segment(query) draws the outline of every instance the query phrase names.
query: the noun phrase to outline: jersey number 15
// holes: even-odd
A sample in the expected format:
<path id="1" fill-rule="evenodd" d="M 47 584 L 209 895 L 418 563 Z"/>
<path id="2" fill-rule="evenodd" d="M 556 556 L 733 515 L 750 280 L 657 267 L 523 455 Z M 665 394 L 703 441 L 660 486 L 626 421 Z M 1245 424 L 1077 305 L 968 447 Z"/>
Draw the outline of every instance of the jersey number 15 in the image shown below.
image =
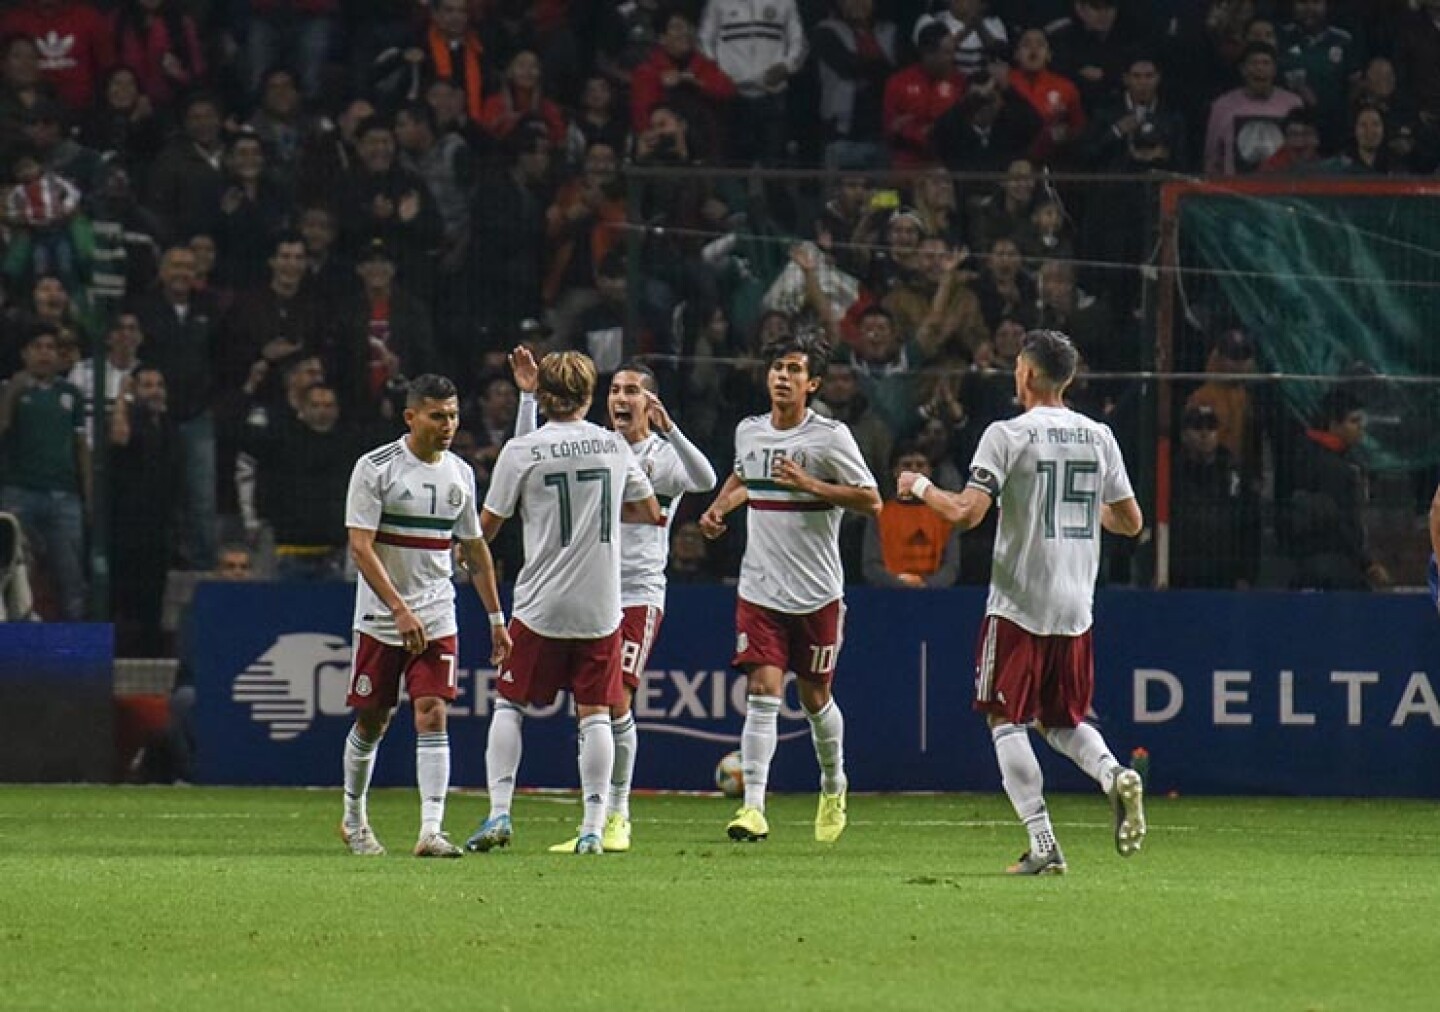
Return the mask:
<path id="1" fill-rule="evenodd" d="M 1091 460 L 1066 460 L 1061 470 L 1058 460 L 1038 460 L 1036 468 L 1042 486 L 1043 504 L 1042 510 L 1045 539 L 1057 538 L 1057 526 L 1061 538 L 1088 540 L 1096 538 L 1098 490 L 1078 487 L 1081 476 L 1096 475 L 1100 471 L 1098 462 Z M 1059 503 L 1072 504 L 1082 508 L 1082 523 L 1058 525 L 1057 517 Z"/>

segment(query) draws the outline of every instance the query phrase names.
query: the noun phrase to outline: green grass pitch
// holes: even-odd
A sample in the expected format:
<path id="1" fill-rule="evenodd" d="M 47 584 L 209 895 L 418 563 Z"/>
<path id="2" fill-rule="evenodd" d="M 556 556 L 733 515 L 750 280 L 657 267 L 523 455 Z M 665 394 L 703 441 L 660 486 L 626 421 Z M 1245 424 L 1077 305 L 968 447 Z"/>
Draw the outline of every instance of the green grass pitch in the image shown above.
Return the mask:
<path id="1" fill-rule="evenodd" d="M 771 840 L 746 846 L 723 838 L 731 803 L 714 797 L 638 797 L 633 853 L 592 858 L 548 854 L 545 846 L 571 835 L 578 808 L 572 798 L 525 796 L 516 805 L 517 838 L 510 850 L 453 861 L 420 861 L 409 857 L 419 811 L 414 791 L 382 791 L 372 800 L 372 822 L 392 853 L 380 859 L 351 858 L 337 840 L 339 791 L 0 787 L 0 1008 L 7 1010 L 453 1009 L 756 1010 L 902 1009 L 1391 1010 L 1440 1008 L 1440 810 L 1433 802 L 1159 798 L 1150 803 L 1151 834 L 1141 855 L 1124 861 L 1112 851 L 1108 807 L 1099 795 L 1052 797 L 1052 811 L 1071 869 L 1066 877 L 1018 880 L 1000 874 L 1024 843 L 1002 796 L 856 796 L 847 835 L 832 848 L 812 842 L 813 797 L 780 797 L 771 805 Z M 446 819 L 461 840 L 485 808 L 482 796 L 456 795 Z"/>

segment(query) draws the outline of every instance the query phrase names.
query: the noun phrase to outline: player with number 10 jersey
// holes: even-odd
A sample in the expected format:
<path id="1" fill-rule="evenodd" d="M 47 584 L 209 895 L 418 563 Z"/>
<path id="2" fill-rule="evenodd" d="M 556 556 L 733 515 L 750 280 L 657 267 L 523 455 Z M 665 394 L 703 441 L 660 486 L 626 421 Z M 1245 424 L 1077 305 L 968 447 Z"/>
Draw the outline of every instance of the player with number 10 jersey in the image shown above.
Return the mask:
<path id="1" fill-rule="evenodd" d="M 818 415 L 808 407 L 808 400 L 818 389 L 830 350 L 821 338 L 787 336 L 764 347 L 771 412 L 743 420 L 737 428 L 734 471 L 701 521 L 702 530 L 712 539 L 725 532 L 724 515 L 748 502 L 747 543 L 742 563 L 736 614 L 737 640 L 733 664 L 748 674 L 747 716 L 741 738 L 744 802 L 726 828 L 736 842 L 767 839 L 769 828 L 764 813 L 769 770 L 778 738 L 777 722 L 787 670 L 798 675 L 797 692 L 808 717 L 822 776 L 814 835 L 819 842 L 835 842 L 847 821 L 842 715 L 830 689 L 842 640 L 844 576 L 839 553 L 840 514 L 846 509 L 873 516 L 882 508 L 874 480 L 847 425 Z"/>

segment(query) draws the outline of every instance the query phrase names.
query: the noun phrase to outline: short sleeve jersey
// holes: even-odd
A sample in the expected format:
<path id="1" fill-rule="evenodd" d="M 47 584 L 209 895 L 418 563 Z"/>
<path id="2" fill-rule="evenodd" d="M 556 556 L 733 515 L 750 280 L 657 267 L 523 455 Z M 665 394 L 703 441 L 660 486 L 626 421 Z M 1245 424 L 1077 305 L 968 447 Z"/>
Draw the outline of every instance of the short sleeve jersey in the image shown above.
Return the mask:
<path id="1" fill-rule="evenodd" d="M 451 546 L 453 539 L 470 540 L 480 537 L 474 472 L 462 459 L 447 450 L 436 463 L 427 462 L 414 455 L 404 437 L 361 456 L 353 469 L 347 496 L 346 527 L 376 531 L 374 549 L 392 582 L 431 639 L 456 634 Z M 358 580 L 353 628 L 385 643 L 401 646 L 392 612 L 362 576 Z"/>
<path id="2" fill-rule="evenodd" d="M 505 444 L 494 467 L 484 509 L 506 519 L 519 510 L 524 526 L 524 561 L 515 588 L 514 617 L 539 634 L 554 639 L 594 639 L 609 635 L 621 624 L 621 507 L 624 502 L 644 500 L 654 493 L 652 485 L 622 437 L 586 421 L 553 422 Z"/>
<path id="3" fill-rule="evenodd" d="M 782 486 L 773 479 L 780 460 L 791 459 L 813 476 L 828 483 L 860 487 L 877 486 L 847 425 L 807 410 L 804 420 L 792 429 L 776 430 L 768 414 L 747 418 L 737 426 L 734 472 L 745 484 L 748 496 L 748 538 L 742 562 L 738 593 L 746 601 L 788 614 L 808 614 L 843 596 L 844 576 L 838 547 L 842 510 L 818 497 Z"/>
<path id="4" fill-rule="evenodd" d="M 987 614 L 1003 617 L 1036 635 L 1078 635 L 1090 628 L 1093 620 L 1093 599 L 1100 552 L 1100 506 L 1126 500 L 1134 495 L 1118 445 L 1109 427 L 1065 408 L 1038 407 L 1012 419 L 992 423 L 983 434 L 972 462 L 968 484 L 988 493 L 1000 507 Z"/>
<path id="5" fill-rule="evenodd" d="M 682 496 L 688 487 L 684 469 L 677 453 L 668 441 L 657 434 L 653 433 L 644 440 L 629 445 L 642 470 L 650 480 L 664 515 L 664 525 L 626 524 L 621 541 L 621 607 L 647 605 L 663 610 L 666 590 L 665 570 L 668 560 L 670 526 Z"/>

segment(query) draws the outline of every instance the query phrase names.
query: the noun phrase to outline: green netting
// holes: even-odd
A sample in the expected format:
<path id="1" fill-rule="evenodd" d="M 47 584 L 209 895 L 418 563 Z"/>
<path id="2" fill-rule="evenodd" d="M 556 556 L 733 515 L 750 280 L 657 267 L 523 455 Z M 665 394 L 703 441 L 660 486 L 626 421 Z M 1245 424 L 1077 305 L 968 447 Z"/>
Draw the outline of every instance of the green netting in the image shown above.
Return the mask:
<path id="1" fill-rule="evenodd" d="M 1415 380 L 1440 375 L 1440 198 L 1417 195 L 1249 196 L 1200 194 L 1185 197 L 1180 204 L 1181 289 L 1190 304 L 1209 303 L 1206 320 L 1235 320 L 1255 339 L 1264 367 L 1290 377 L 1279 384 L 1286 404 L 1305 420 L 1336 381 L 1354 381 L 1370 412 L 1368 458 L 1374 468 L 1399 468 L 1440 462 L 1440 384 Z"/>

